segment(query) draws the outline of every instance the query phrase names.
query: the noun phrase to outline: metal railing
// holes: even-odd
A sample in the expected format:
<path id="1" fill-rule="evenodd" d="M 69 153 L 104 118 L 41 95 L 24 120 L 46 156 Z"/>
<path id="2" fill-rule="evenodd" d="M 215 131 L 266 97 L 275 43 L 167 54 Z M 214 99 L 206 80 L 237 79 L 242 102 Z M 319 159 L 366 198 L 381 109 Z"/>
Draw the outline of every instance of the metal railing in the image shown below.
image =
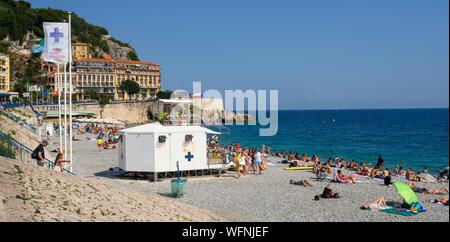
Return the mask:
<path id="1" fill-rule="evenodd" d="M 204 116 L 202 117 L 203 125 L 204 126 L 220 133 L 224 135 L 230 135 L 231 133 L 231 131 L 229 127 L 227 127 L 221 123 L 218 122 L 212 119 L 211 119 Z"/>
<path id="2" fill-rule="evenodd" d="M 13 157 L 17 160 L 18 160 L 30 163 L 33 162 L 32 156 L 33 150 L 23 144 L 10 136 L 6 134 L 2 131 L 0 131 L 0 145 L 8 145 L 9 147 L 14 149 L 16 157 Z M 55 165 L 54 162 L 50 161 L 49 159 L 45 158 L 45 162 L 47 162 L 48 166 L 48 168 L 53 169 Z M 70 175 L 75 175 L 75 174 L 64 168 L 62 170 Z M 7 157 L 10 158 L 12 157 Z"/>
<path id="3" fill-rule="evenodd" d="M 0 109 L 0 114 L 1 114 L 6 117 L 18 124 L 34 133 L 38 132 L 37 131 L 37 128 L 29 124 L 17 117 L 13 115 L 9 112 L 1 110 Z"/>

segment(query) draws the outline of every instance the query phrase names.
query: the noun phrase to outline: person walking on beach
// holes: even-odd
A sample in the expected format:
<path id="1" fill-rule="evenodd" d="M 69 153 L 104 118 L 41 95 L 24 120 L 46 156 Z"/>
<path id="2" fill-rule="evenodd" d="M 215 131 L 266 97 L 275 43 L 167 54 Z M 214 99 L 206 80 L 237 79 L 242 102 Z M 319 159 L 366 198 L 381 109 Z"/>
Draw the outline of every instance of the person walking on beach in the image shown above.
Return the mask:
<path id="1" fill-rule="evenodd" d="M 250 175 L 251 169 L 251 158 L 249 156 L 249 150 L 246 149 L 244 152 L 243 156 L 244 162 L 245 160 L 244 172 L 246 175 Z"/>
<path id="2" fill-rule="evenodd" d="M 235 178 L 240 178 L 240 169 L 241 153 L 239 149 L 235 154 L 233 159 L 236 169 L 237 177 Z"/>
<path id="3" fill-rule="evenodd" d="M 32 153 L 31 157 L 37 161 L 37 165 L 42 167 L 43 165 L 44 167 L 45 153 L 45 148 L 48 144 L 47 140 L 43 140 L 35 149 Z"/>
<path id="4" fill-rule="evenodd" d="M 97 139 L 97 146 L 99 150 L 100 152 L 103 146 L 103 140 L 100 135 Z"/>
<path id="5" fill-rule="evenodd" d="M 254 161 L 253 159 L 254 163 L 253 161 L 254 170 L 255 174 L 260 175 L 262 174 L 260 168 L 260 167 L 262 163 L 261 152 L 258 150 L 257 150 L 254 156 Z"/>
<path id="6" fill-rule="evenodd" d="M 377 163 L 375 167 L 375 169 L 380 170 L 383 166 L 384 160 L 380 154 L 378 157 Z"/>

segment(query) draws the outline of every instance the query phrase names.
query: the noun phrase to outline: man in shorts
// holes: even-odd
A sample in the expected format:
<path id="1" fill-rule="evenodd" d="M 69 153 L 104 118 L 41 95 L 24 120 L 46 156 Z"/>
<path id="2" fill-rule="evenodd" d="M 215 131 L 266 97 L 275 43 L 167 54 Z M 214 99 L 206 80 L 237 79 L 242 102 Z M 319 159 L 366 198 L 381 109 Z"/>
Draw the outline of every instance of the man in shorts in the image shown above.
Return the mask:
<path id="1" fill-rule="evenodd" d="M 258 150 L 257 150 L 254 156 L 253 162 L 254 170 L 255 174 L 256 174 L 260 175 L 261 173 L 260 167 L 262 163 L 262 159 L 261 157 L 262 155 L 260 151 Z"/>

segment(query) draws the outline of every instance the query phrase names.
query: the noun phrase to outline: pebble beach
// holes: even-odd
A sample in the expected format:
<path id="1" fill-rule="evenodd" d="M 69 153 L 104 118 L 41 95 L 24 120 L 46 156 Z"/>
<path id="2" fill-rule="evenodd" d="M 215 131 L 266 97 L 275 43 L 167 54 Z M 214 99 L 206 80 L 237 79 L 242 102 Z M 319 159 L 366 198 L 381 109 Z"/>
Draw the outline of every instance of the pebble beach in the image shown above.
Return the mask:
<path id="1" fill-rule="evenodd" d="M 378 198 L 383 197 L 388 201 L 401 201 L 395 189 L 384 186 L 382 180 L 365 178 L 360 178 L 356 184 L 343 184 L 331 183 L 332 189 L 340 194 L 340 199 L 322 199 L 315 201 L 314 196 L 320 194 L 328 183 L 315 180 L 312 173 L 305 171 L 287 171 L 283 169 L 287 166 L 279 163 L 280 158 L 270 157 L 271 163 L 268 170 L 261 175 L 242 176 L 238 179 L 234 177 L 235 172 L 230 172 L 219 178 L 214 177 L 188 178 L 186 185 L 186 194 L 181 198 L 169 198 L 179 202 L 202 208 L 207 209 L 230 221 L 251 221 L 260 222 L 265 221 L 286 222 L 397 222 L 401 221 L 410 222 L 449 222 L 449 207 L 431 202 L 438 197 L 448 197 L 448 195 L 430 195 L 418 194 L 419 200 L 427 211 L 411 217 L 389 214 L 378 211 L 365 211 L 358 208 L 363 204 L 372 203 Z M 74 172 L 79 176 L 89 179 L 93 179 L 121 189 L 136 191 L 165 197 L 169 197 L 171 184 L 169 179 L 159 182 L 150 182 L 146 180 L 135 180 L 116 177 L 109 172 L 109 168 L 118 166 L 118 149 L 98 151 L 93 135 L 88 135 L 77 136 L 81 141 L 74 142 Z M 314 187 L 308 188 L 289 184 L 290 179 L 308 179 Z M 415 183 L 421 187 L 438 189 L 450 186 L 446 183 Z M 57 140 L 51 140 L 48 150 L 56 149 Z"/>

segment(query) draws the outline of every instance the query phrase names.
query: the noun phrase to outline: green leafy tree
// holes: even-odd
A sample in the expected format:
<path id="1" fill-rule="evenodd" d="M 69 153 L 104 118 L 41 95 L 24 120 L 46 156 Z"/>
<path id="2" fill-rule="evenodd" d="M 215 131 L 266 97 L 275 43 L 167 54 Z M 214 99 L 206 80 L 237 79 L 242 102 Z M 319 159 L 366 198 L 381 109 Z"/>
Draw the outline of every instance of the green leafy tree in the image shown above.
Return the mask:
<path id="1" fill-rule="evenodd" d="M 5 41 L 0 41 L 0 53 L 7 54 L 9 53 L 9 43 L 8 43 Z"/>
<path id="2" fill-rule="evenodd" d="M 167 90 L 162 90 L 157 93 L 157 98 L 160 99 L 170 99 L 172 92 L 173 91 Z"/>
<path id="3" fill-rule="evenodd" d="M 88 89 L 87 91 L 86 89 L 85 95 L 84 93 L 85 98 L 97 100 L 97 92 L 96 92 L 92 89 Z"/>
<path id="4" fill-rule="evenodd" d="M 101 118 L 103 118 L 103 114 L 105 106 L 110 103 L 110 97 L 107 95 L 103 94 L 99 94 L 97 95 L 96 96 L 96 100 L 97 100 L 100 107 L 101 108 L 100 113 Z"/>
<path id="5" fill-rule="evenodd" d="M 139 61 L 139 59 L 137 53 L 135 51 L 132 51 L 128 52 L 127 56 L 130 60 Z"/>
<path id="6" fill-rule="evenodd" d="M 126 92 L 129 96 L 130 101 L 131 99 L 131 97 L 136 94 L 139 93 L 140 89 L 140 85 L 136 82 L 132 80 L 126 80 L 121 83 L 120 88 L 123 91 L 121 92 Z"/>

